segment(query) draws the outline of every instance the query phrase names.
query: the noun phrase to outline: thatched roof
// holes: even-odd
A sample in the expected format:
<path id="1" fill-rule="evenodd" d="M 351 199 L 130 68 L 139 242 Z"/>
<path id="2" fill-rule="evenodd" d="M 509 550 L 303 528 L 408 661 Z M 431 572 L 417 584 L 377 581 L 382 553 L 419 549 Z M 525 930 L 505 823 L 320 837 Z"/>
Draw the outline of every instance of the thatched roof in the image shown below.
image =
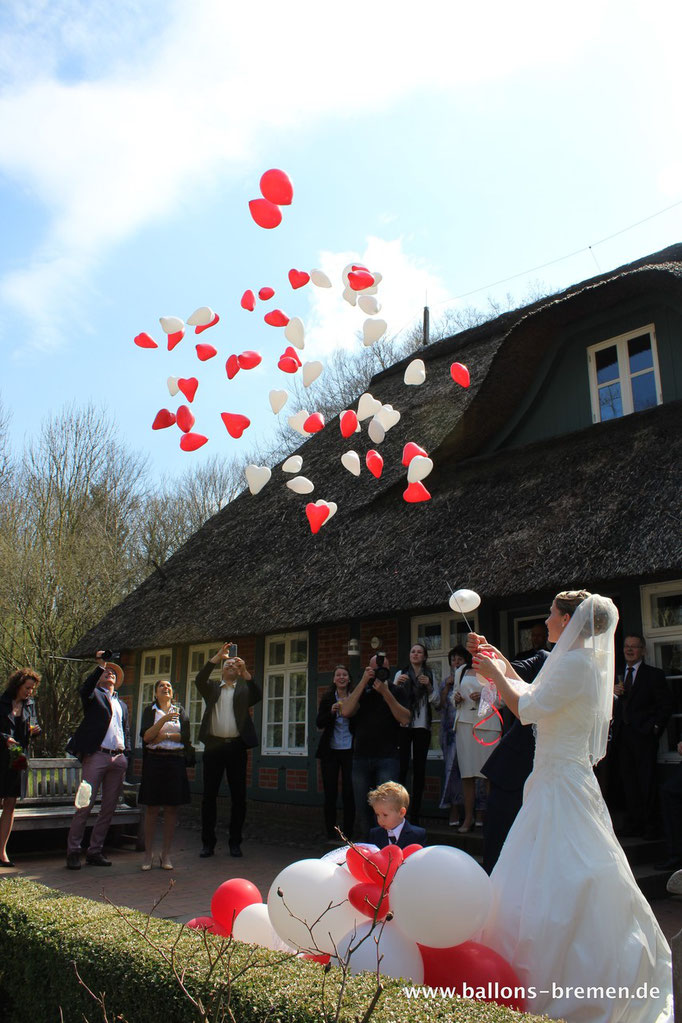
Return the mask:
<path id="1" fill-rule="evenodd" d="M 166 565 L 117 606 L 77 645 L 76 652 L 87 652 L 102 637 L 117 648 L 136 649 L 304 627 L 312 623 L 445 606 L 449 592 L 446 584 L 472 587 L 490 599 L 641 576 L 654 578 L 682 572 L 679 509 L 682 455 L 681 406 L 675 403 L 516 450 L 476 457 L 507 422 L 522 400 L 557 329 L 637 295 L 682 297 L 682 245 L 674 247 L 423 349 L 427 382 L 417 388 L 403 385 L 404 362 L 374 377 L 371 393 L 401 410 L 402 418 L 379 447 L 385 464 L 380 481 L 364 470 L 358 479 L 341 467 L 340 454 L 352 447 L 363 457 L 371 445 L 365 431 L 344 442 L 336 420 L 298 448 L 304 460 L 302 472 L 316 483 L 312 497 L 295 496 L 285 485 L 288 477 L 277 467 L 269 484 L 255 497 L 246 492 L 207 522 Z M 403 445 L 413 439 L 432 455 L 436 467 L 426 482 L 433 500 L 413 506 L 402 501 L 406 472 L 401 463 Z M 318 535 L 311 535 L 304 511 L 306 502 L 320 498 L 338 502 L 338 514 Z M 469 365 L 472 386 L 466 391 L 453 384 L 448 369 L 454 359 Z"/>

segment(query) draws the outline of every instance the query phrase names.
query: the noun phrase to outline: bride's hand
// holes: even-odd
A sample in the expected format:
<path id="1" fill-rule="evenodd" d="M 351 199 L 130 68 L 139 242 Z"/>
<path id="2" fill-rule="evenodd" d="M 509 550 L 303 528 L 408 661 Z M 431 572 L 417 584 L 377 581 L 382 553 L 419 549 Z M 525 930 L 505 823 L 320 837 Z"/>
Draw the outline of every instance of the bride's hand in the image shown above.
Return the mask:
<path id="1" fill-rule="evenodd" d="M 504 679 L 504 673 L 500 666 L 500 661 L 491 658 L 481 653 L 476 653 L 473 658 L 473 666 L 476 672 L 485 678 L 497 683 L 500 679 Z"/>

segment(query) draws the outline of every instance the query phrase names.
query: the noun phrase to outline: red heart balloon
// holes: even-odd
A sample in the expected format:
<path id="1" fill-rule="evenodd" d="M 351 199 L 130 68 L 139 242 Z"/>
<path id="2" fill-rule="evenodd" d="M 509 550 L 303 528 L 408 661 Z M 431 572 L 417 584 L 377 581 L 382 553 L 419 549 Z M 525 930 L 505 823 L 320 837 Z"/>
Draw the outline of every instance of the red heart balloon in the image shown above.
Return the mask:
<path id="1" fill-rule="evenodd" d="M 291 269 L 288 274 L 288 278 L 292 288 L 295 290 L 305 286 L 310 280 L 310 274 L 304 271 L 300 271 L 295 269 Z"/>
<path id="2" fill-rule="evenodd" d="M 156 415 L 152 425 L 152 430 L 158 430 L 167 428 L 173 425 L 176 421 L 176 416 L 167 409 L 163 408 Z"/>
<path id="3" fill-rule="evenodd" d="M 340 429 L 343 437 L 348 438 L 356 432 L 358 422 L 356 413 L 352 410 L 343 411 L 340 418 Z"/>
<path id="4" fill-rule="evenodd" d="M 310 414 L 303 424 L 303 430 L 307 433 L 315 433 L 321 431 L 324 427 L 325 423 L 324 418 L 321 413 L 317 413 Z"/>
<path id="5" fill-rule="evenodd" d="M 451 365 L 450 372 L 453 380 L 464 388 L 468 388 L 470 384 L 470 375 L 467 367 L 460 363 L 455 362 Z"/>
<path id="6" fill-rule="evenodd" d="M 239 371 L 241 367 L 239 362 L 238 355 L 233 354 L 228 357 L 226 364 L 226 373 L 229 380 L 233 379 Z"/>
<path id="7" fill-rule="evenodd" d="M 254 368 L 260 364 L 262 360 L 262 356 L 257 352 L 250 350 L 248 350 L 243 352 L 237 357 L 240 369 L 247 370 Z"/>
<path id="8" fill-rule="evenodd" d="M 190 403 L 193 401 L 198 387 L 198 380 L 194 377 L 189 378 L 179 378 L 177 382 L 178 387 Z"/>
<path id="9" fill-rule="evenodd" d="M 285 327 L 289 322 L 289 317 L 279 309 L 275 309 L 265 314 L 264 321 L 270 325 L 277 327 Z"/>
<path id="10" fill-rule="evenodd" d="M 293 185 L 290 179 L 286 173 L 280 169 L 271 169 L 263 173 L 260 180 L 260 189 L 263 196 L 269 201 L 278 205 L 290 205 L 293 198 Z"/>
<path id="11" fill-rule="evenodd" d="M 295 348 L 289 345 L 285 350 L 284 355 L 294 359 L 300 367 L 301 365 L 301 361 L 299 356 Z"/>
<path id="12" fill-rule="evenodd" d="M 383 886 L 385 892 L 387 892 L 404 857 L 402 849 L 396 845 L 388 845 L 382 849 L 368 855 L 368 861 L 365 865 L 365 872 L 371 883 Z"/>
<path id="13" fill-rule="evenodd" d="M 267 286 L 263 286 L 259 291 L 258 295 L 259 299 L 263 301 L 267 301 L 274 297 L 275 293 L 274 288 Z"/>
<path id="14" fill-rule="evenodd" d="M 199 334 L 208 329 L 212 327 L 218 323 L 220 318 L 217 312 L 209 323 L 201 325 L 197 325 L 195 328 L 195 334 Z"/>
<path id="15" fill-rule="evenodd" d="M 490 1001 L 524 1012 L 526 999 L 517 993 L 524 990 L 518 976 L 509 962 L 491 948 L 474 941 L 466 941 L 459 945 L 446 948 L 434 948 L 418 945 L 424 965 L 424 983 L 430 987 L 455 989 L 457 995 L 464 995 L 465 991 L 482 989 L 483 995 L 475 994 L 475 1000 Z M 508 995 L 501 994 L 506 989 Z M 493 990 L 496 997 L 491 996 Z"/>
<path id="16" fill-rule="evenodd" d="M 382 897 L 382 885 L 365 882 L 354 885 L 348 892 L 348 898 L 352 906 L 361 913 L 372 919 L 383 919 L 390 910 L 389 895 L 386 890 Z"/>
<path id="17" fill-rule="evenodd" d="M 431 499 L 431 495 L 421 481 L 412 481 L 408 486 L 403 495 L 404 500 L 409 503 L 417 503 L 429 500 Z"/>
<path id="18" fill-rule="evenodd" d="M 413 442 L 409 442 L 404 446 L 402 458 L 402 466 L 408 466 L 413 457 L 419 455 L 427 458 L 427 452 L 420 446 Z"/>
<path id="19" fill-rule="evenodd" d="M 180 448 L 184 451 L 192 451 L 196 450 L 202 446 L 207 442 L 208 438 L 200 434 L 188 432 L 183 434 L 180 441 Z"/>
<path id="20" fill-rule="evenodd" d="M 230 931 L 225 928 L 210 916 L 201 916 L 188 921 L 186 925 L 189 929 L 206 930 L 215 935 L 229 937 Z"/>
<path id="21" fill-rule="evenodd" d="M 158 348 L 158 345 L 148 333 L 143 332 L 134 337 L 134 344 L 141 348 L 148 349 Z"/>
<path id="22" fill-rule="evenodd" d="M 243 433 L 250 425 L 250 419 L 244 415 L 240 414 L 222 412 L 221 417 L 229 434 L 235 439 L 239 439 Z"/>
<path id="23" fill-rule="evenodd" d="M 189 407 L 185 405 L 181 405 L 178 409 L 176 418 L 179 429 L 185 433 L 190 433 L 196 421 L 194 416 Z"/>
<path id="24" fill-rule="evenodd" d="M 346 866 L 350 873 L 358 880 L 363 882 L 367 880 L 367 875 L 365 871 L 365 865 L 366 861 L 361 852 L 367 857 L 372 851 L 368 846 L 360 845 L 354 847 L 350 847 L 347 851 L 346 856 Z"/>
<path id="25" fill-rule="evenodd" d="M 295 374 L 298 370 L 300 368 L 298 363 L 290 357 L 286 356 L 281 356 L 278 362 L 278 368 L 284 372 L 291 374 Z"/>
<path id="26" fill-rule="evenodd" d="M 424 847 L 419 844 L 415 843 L 408 846 L 403 849 L 403 860 L 407 858 Z"/>
<path id="27" fill-rule="evenodd" d="M 217 350 L 213 345 L 202 343 L 196 344 L 197 355 L 200 361 L 207 361 L 217 355 Z"/>
<path id="28" fill-rule="evenodd" d="M 172 351 L 183 338 L 185 333 L 184 328 L 180 330 L 167 335 L 167 345 L 168 351 Z"/>
<path id="29" fill-rule="evenodd" d="M 379 452 L 374 449 L 370 449 L 366 455 L 366 465 L 368 469 L 376 478 L 380 478 L 383 470 L 383 459 Z"/>
<path id="30" fill-rule="evenodd" d="M 317 505 L 311 502 L 306 505 L 305 511 L 313 534 L 317 534 L 328 517 L 330 510 L 328 506 L 324 505 Z"/>
<path id="31" fill-rule="evenodd" d="M 255 296 L 253 290 L 246 290 L 243 294 L 241 300 L 241 307 L 248 311 L 254 311 L 256 302 Z"/>
<path id="32" fill-rule="evenodd" d="M 249 201 L 249 208 L 252 218 L 257 225 L 265 229 L 272 229 L 277 227 L 282 221 L 282 214 L 279 206 L 264 198 L 260 198 Z"/>
<path id="33" fill-rule="evenodd" d="M 330 962 L 331 956 L 328 954 L 323 954 L 317 955 L 309 953 L 303 953 L 301 957 L 306 960 L 313 961 L 323 965 L 325 965 Z"/>
<path id="34" fill-rule="evenodd" d="M 359 270 L 357 271 L 351 271 L 348 275 L 348 281 L 350 288 L 354 291 L 361 291 L 375 284 L 375 278 L 366 270 Z"/>
<path id="35" fill-rule="evenodd" d="M 368 272 L 368 268 L 364 265 L 358 264 L 354 264 L 350 267 L 353 272 L 357 272 L 362 271 Z"/>

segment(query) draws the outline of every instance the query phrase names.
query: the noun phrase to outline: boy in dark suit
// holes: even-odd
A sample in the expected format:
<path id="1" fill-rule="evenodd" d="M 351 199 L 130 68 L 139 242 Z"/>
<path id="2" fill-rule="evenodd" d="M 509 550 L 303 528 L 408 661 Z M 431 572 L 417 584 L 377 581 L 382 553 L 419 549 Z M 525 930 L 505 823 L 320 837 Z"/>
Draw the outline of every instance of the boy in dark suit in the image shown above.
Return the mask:
<path id="1" fill-rule="evenodd" d="M 406 789 L 398 783 L 389 781 L 372 790 L 368 796 L 368 802 L 374 811 L 379 826 L 369 831 L 369 842 L 381 849 L 390 844 L 396 844 L 402 849 L 413 844 L 425 845 L 426 833 L 424 828 L 410 824 L 405 818 L 409 804 L 409 795 Z"/>

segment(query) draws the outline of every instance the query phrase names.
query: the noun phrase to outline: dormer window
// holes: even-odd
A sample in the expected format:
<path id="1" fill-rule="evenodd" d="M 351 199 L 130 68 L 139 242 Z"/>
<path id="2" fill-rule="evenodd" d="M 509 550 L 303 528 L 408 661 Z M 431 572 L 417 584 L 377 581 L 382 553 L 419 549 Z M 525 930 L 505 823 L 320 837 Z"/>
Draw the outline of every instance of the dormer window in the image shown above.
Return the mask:
<path id="1" fill-rule="evenodd" d="M 587 349 L 593 422 L 600 422 L 620 417 L 655 406 L 662 401 L 654 325 L 650 324 L 642 328 L 599 343 Z"/>

